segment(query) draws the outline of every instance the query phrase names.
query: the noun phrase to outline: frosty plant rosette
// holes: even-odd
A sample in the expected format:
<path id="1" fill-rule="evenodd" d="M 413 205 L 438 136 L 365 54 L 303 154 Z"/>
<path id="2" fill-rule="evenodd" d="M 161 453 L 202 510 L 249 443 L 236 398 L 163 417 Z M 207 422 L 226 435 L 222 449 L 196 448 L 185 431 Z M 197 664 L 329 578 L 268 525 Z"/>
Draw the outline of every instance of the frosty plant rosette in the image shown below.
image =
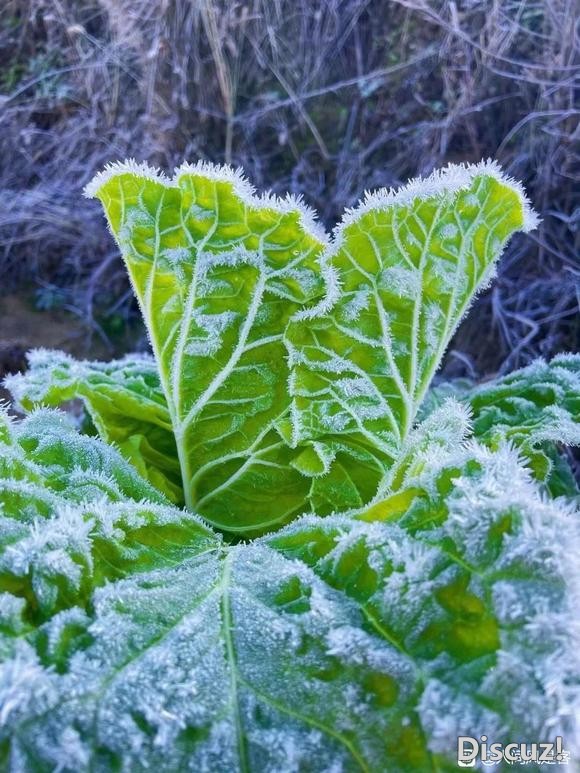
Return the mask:
<path id="1" fill-rule="evenodd" d="M 481 385 L 460 381 L 429 388 L 446 346 L 476 293 L 489 283 L 504 244 L 514 232 L 531 230 L 537 222 L 521 188 L 492 162 L 447 168 L 398 191 L 378 191 L 348 213 L 329 239 L 299 199 L 257 195 L 239 172 L 205 163 L 182 166 L 171 179 L 143 164 L 111 165 L 85 191 L 101 201 L 126 265 L 150 338 L 152 355 L 134 355 L 112 362 L 79 362 L 60 352 L 33 351 L 28 371 L 5 381 L 25 419 L 0 414 L 0 690 L 0 765 L 8 771 L 437 771 L 456 770 L 457 736 L 486 736 L 500 743 L 562 739 L 573 760 L 579 754 L 580 600 L 578 488 L 562 447 L 580 442 L 580 356 L 567 353 Z M 79 397 L 86 415 L 79 430 L 57 406 Z"/>

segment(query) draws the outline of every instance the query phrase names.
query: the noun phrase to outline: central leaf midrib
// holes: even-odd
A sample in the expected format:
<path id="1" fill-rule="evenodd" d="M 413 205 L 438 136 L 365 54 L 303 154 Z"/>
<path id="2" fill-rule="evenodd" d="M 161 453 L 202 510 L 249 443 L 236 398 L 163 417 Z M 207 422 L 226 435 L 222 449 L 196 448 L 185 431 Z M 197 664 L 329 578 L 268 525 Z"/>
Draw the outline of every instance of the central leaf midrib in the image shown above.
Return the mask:
<path id="1" fill-rule="evenodd" d="M 225 649 L 230 675 L 230 704 L 235 726 L 239 764 L 242 773 L 251 773 L 248 763 L 246 742 L 240 708 L 238 693 L 238 673 L 235 648 L 232 634 L 233 628 L 232 612 L 229 594 L 229 587 L 231 579 L 231 563 L 233 559 L 234 549 L 230 549 L 224 557 L 222 579 L 220 584 L 221 594 L 220 606 L 222 623 L 222 628 L 225 644 Z"/>

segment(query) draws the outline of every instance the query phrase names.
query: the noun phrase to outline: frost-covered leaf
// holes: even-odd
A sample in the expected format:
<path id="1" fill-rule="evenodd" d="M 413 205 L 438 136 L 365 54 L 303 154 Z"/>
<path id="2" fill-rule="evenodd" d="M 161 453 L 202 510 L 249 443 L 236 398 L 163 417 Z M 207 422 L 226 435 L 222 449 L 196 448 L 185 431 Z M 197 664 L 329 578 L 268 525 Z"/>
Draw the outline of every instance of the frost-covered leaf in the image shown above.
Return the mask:
<path id="1" fill-rule="evenodd" d="M 249 184 L 229 168 L 202 164 L 181 167 L 170 181 L 148 168 L 129 163 L 115 166 L 96 178 L 87 191 L 101 201 L 124 258 L 148 328 L 174 428 L 187 505 L 221 528 L 243 531 L 274 524 L 303 511 L 310 481 L 289 464 L 294 456 L 275 427 L 289 412 L 287 352 L 282 337 L 290 316 L 324 295 L 325 287 L 318 260 L 326 240 L 307 209 L 294 199 L 256 198 Z"/>
<path id="2" fill-rule="evenodd" d="M 460 400 L 468 394 L 476 384 L 472 379 L 464 377 L 442 382 L 437 384 L 428 390 L 417 412 L 417 421 L 420 422 L 426 418 L 449 398 L 453 398 Z"/>
<path id="3" fill-rule="evenodd" d="M 472 436 L 471 415 L 468 407 L 452 397 L 448 397 L 409 433 L 401 449 L 397 459 L 381 482 L 375 498 L 380 499 L 387 495 L 401 490 L 414 491 L 416 482 L 422 480 L 423 476 L 431 476 L 434 469 L 438 469 L 443 459 L 460 453 Z"/>
<path id="4" fill-rule="evenodd" d="M 555 442 L 577 442 L 580 358 L 570 356 L 539 364 L 492 385 L 432 395 L 420 423 L 415 414 L 446 343 L 476 289 L 489 278 L 497 254 L 511 231 L 533 225 L 524 197 L 490 165 L 447 171 L 395 195 L 377 194 L 348 216 L 322 260 L 323 240 L 297 202 L 256 199 L 237 173 L 204 165 L 182 168 L 171 182 L 145 167 L 127 164 L 99 176 L 88 190 L 102 200 L 122 250 L 146 319 L 159 369 L 148 358 L 104 364 L 75 363 L 62 354 L 35 354 L 30 373 L 9 383 L 24 408 L 81 397 L 103 439 L 79 434 L 65 414 L 42 407 L 16 423 L 0 408 L 0 769 L 14 773 L 135 771 L 259 773 L 437 773 L 454 770 L 458 735 L 486 736 L 494 741 L 563 739 L 573 758 L 580 753 L 579 513 L 570 498 L 550 499 L 559 489 L 568 494 L 564 468 L 556 470 Z M 342 514 L 306 516 L 251 542 L 225 541 L 191 510 L 196 507 L 219 527 L 251 536 L 308 509 Z M 171 505 L 182 475 L 189 511 Z M 544 461 L 553 468 L 543 489 L 533 480 Z"/>
<path id="5" fill-rule="evenodd" d="M 165 397 L 161 388 L 155 359 L 146 355 L 129 355 L 120 360 L 105 362 L 78 361 L 63 352 L 40 349 L 28 353 L 29 369 L 25 372 L 6 377 L 5 383 L 19 407 L 26 411 L 42 406 L 57 407 L 68 401 L 78 398 L 82 400 L 96 429 L 103 440 L 116 446 L 123 455 L 130 460 L 140 473 L 177 504 L 183 501 L 181 477 L 175 440 Z"/>
<path id="6" fill-rule="evenodd" d="M 36 516 L 36 507 L 45 501 L 45 508 L 49 508 L 57 494 L 63 501 L 78 502 L 105 497 L 115 502 L 128 498 L 137 501 L 147 500 L 159 504 L 169 504 L 167 498 L 147 481 L 141 478 L 130 463 L 121 456 L 117 450 L 95 438 L 79 434 L 65 413 L 40 408 L 21 422 L 7 421 L 5 438 L 0 435 L 0 493 L 1 513 L 11 518 L 28 520 Z"/>
<path id="7" fill-rule="evenodd" d="M 380 192 L 370 195 L 360 206 L 346 215 L 324 257 L 338 281 L 318 308 L 301 313 L 288 327 L 287 339 L 291 356 L 294 442 L 317 441 L 330 446 L 341 443 L 336 462 L 350 470 L 363 453 L 367 456 L 366 474 L 357 485 L 363 501 L 375 492 L 383 473 L 396 460 L 415 419 L 416 413 L 449 341 L 476 292 L 489 282 L 506 240 L 517 230 L 529 230 L 536 222 L 520 188 L 501 174 L 493 163 L 465 167 L 452 166 L 425 180 L 414 181 L 398 192 Z"/>
<path id="8" fill-rule="evenodd" d="M 577 488 L 566 464 L 554 444 L 576 446 L 580 445 L 580 354 L 560 354 L 548 362 L 537 360 L 526 367 L 501 378 L 477 385 L 466 381 L 443 384 L 431 390 L 421 409 L 421 416 L 427 416 L 451 394 L 468 407 L 472 420 L 473 435 L 481 442 L 494 449 L 507 440 L 521 449 L 537 478 L 546 482 L 552 492 L 578 494 Z"/>
<path id="9" fill-rule="evenodd" d="M 579 633 L 575 613 L 580 587 L 574 552 L 580 547 L 578 512 L 542 499 L 510 447 L 493 452 L 472 444 L 448 450 L 434 467 L 413 480 L 415 492 L 403 512 L 380 510 L 380 503 L 359 517 L 304 517 L 281 531 L 247 544 L 225 546 L 193 516 L 168 506 L 126 500 L 74 503 L 65 512 L 57 505 L 32 520 L 13 518 L 19 531 L 0 545 L 0 766 L 19 773 L 107 771 L 229 771 L 402 773 L 453 770 L 457 735 L 487 734 L 497 741 L 562 735 L 573 754 L 579 713 Z M 11 430 L 11 444 L 23 449 L 34 430 Z M 99 446 L 100 442 L 82 437 L 78 445 Z M 36 423 L 57 420 L 43 412 Z M 52 599 L 45 586 L 59 589 Z"/>
<path id="10" fill-rule="evenodd" d="M 538 360 L 526 367 L 499 379 L 473 387 L 461 399 L 468 403 L 472 411 L 474 436 L 494 447 L 505 438 L 519 445 L 533 446 L 548 441 L 557 442 L 566 445 L 580 445 L 580 354 L 563 354 L 555 357 L 548 363 Z"/>
<path id="11" fill-rule="evenodd" d="M 198 541 L 217 541 L 197 517 L 170 507 L 164 496 L 136 473 L 131 465 L 115 450 L 97 439 L 78 434 L 64 414 L 44 409 L 36 412 L 22 422 L 7 423 L 7 435 L 0 440 L 0 591 L 8 591 L 28 601 L 27 622 L 36 621 L 88 600 L 95 587 L 110 579 L 139 571 L 153 563 L 171 564 L 188 553 L 189 547 L 183 545 L 194 533 Z"/>
<path id="12" fill-rule="evenodd" d="M 495 164 L 449 168 L 396 193 L 382 191 L 369 196 L 359 208 L 348 213 L 328 248 L 308 213 L 295 202 L 256 197 L 237 172 L 205 164 L 181 167 L 171 181 L 143 165 L 114 165 L 96 178 L 87 191 L 101 200 L 128 267 L 151 336 L 176 439 L 186 503 L 222 529 L 249 533 L 270 528 L 308 510 L 322 514 L 362 506 L 371 499 L 403 447 L 422 399 L 449 340 L 476 291 L 489 280 L 504 243 L 514 231 L 531 229 L 536 221 L 519 186 L 503 176 Z"/>

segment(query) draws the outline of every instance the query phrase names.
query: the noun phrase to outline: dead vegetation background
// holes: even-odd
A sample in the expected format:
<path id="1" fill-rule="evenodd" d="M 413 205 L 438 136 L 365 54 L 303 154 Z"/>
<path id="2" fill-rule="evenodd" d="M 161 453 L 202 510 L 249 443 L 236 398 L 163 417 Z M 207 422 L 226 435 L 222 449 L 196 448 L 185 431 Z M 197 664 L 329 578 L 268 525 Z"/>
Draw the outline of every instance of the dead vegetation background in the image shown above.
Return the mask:
<path id="1" fill-rule="evenodd" d="M 483 376 L 516 368 L 536 356 L 579 348 L 580 206 L 573 186 L 578 183 L 580 43 L 575 0 L 246 0 L 0 0 L 0 285 L 4 295 L 26 297 L 34 334 L 47 313 L 76 315 L 69 327 L 76 332 L 74 348 L 87 351 L 143 345 L 140 334 L 125 336 L 137 314 L 121 263 L 96 204 L 79 198 L 82 187 L 104 163 L 131 155 L 170 168 L 183 159 L 205 158 L 243 166 L 257 187 L 302 193 L 329 227 L 366 189 L 396 185 L 449 161 L 497 157 L 510 174 L 523 180 L 544 221 L 536 234 L 514 240 L 503 260 L 499 280 L 481 297 L 456 336 L 446 358 L 445 375 Z M 14 341 L 2 341 L 13 357 Z"/>

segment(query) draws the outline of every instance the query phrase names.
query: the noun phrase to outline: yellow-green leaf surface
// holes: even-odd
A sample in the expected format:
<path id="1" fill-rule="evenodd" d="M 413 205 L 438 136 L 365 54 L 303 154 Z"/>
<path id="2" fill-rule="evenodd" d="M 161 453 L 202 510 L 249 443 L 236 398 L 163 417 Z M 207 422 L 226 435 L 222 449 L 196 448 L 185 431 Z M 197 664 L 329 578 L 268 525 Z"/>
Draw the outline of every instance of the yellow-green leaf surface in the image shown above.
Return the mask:
<path id="1" fill-rule="evenodd" d="M 257 198 L 240 174 L 227 168 L 201 164 L 181 167 L 171 181 L 143 166 L 127 164 L 114 166 L 96 178 L 86 193 L 100 198 L 124 258 L 147 325 L 169 409 L 178 450 L 186 504 L 219 527 L 231 530 L 257 529 L 283 521 L 303 511 L 310 481 L 289 464 L 295 454 L 288 448 L 275 427 L 289 412 L 287 352 L 282 337 L 290 316 L 324 296 L 325 287 L 318 260 L 326 239 L 307 209 L 294 199 Z"/>
<path id="2" fill-rule="evenodd" d="M 418 179 L 397 192 L 381 191 L 371 195 L 358 207 L 346 215 L 323 259 L 336 282 L 319 308 L 302 313 L 288 326 L 287 341 L 291 357 L 292 426 L 293 443 L 316 441 L 335 451 L 335 464 L 349 480 L 348 490 L 344 485 L 341 492 L 354 508 L 371 498 L 387 469 L 395 462 L 413 424 L 419 406 L 454 331 L 477 291 L 488 283 L 507 239 L 516 231 L 532 229 L 536 221 L 519 186 L 504 177 L 494 163 L 463 167 L 452 166 L 424 180 Z M 353 482 L 353 469 L 360 479 Z"/>

